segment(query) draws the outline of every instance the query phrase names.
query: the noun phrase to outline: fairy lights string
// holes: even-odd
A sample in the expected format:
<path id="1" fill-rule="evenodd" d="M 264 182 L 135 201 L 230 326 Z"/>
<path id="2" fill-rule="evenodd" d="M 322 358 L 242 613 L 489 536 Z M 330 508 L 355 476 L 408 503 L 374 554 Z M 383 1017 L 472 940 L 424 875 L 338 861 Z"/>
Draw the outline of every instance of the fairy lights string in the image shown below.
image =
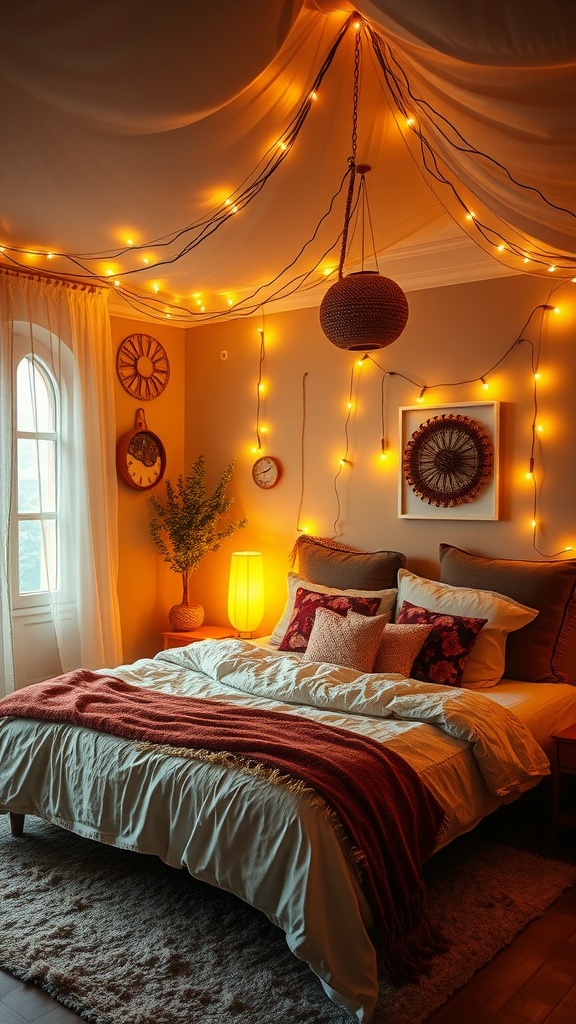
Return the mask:
<path id="1" fill-rule="evenodd" d="M 363 33 L 370 44 L 383 77 L 384 90 L 404 139 L 407 128 L 419 154 L 418 167 L 433 185 L 436 196 L 450 215 L 454 216 L 442 197 L 443 190 L 451 197 L 462 217 L 462 226 L 475 233 L 496 259 L 509 264 L 510 258 L 519 262 L 518 269 L 549 273 L 576 281 L 576 257 L 568 253 L 552 252 L 506 222 L 474 194 L 471 186 L 450 178 L 441 151 L 447 149 L 478 162 L 489 162 L 511 187 L 531 194 L 532 198 L 572 220 L 576 215 L 548 199 L 541 190 L 520 180 L 498 160 L 473 146 L 454 125 L 427 101 L 417 95 L 404 68 L 389 45 L 358 12 L 353 12 L 340 28 L 311 85 L 305 91 L 288 124 L 247 177 L 224 200 L 189 225 L 140 244 L 129 238 L 122 247 L 98 252 L 70 253 L 54 250 L 27 249 L 7 244 L 0 247 L 0 258 L 20 268 L 29 269 L 29 259 L 50 261 L 51 272 L 59 264 L 59 277 L 77 279 L 89 278 L 114 290 L 129 307 L 148 318 L 186 325 L 254 314 L 261 305 L 316 286 L 323 280 L 322 263 L 341 241 L 341 231 L 321 257 L 313 258 L 309 267 L 284 280 L 304 256 L 342 191 L 348 171 L 335 192 L 313 233 L 289 264 L 249 295 L 237 300 L 229 294 L 221 298 L 222 308 L 207 308 L 206 301 L 199 298 L 192 304 L 163 296 L 158 282 L 150 283 L 151 295 L 132 289 L 125 280 L 159 271 L 189 255 L 256 200 L 293 149 L 321 93 L 322 85 L 339 47 L 350 29 Z M 470 193 L 474 202 L 494 219 L 494 224 L 487 223 L 486 214 L 477 214 L 462 190 Z M 105 262 L 117 264 L 102 271 L 96 265 Z"/>
<path id="2" fill-rule="evenodd" d="M 537 446 L 541 443 L 538 419 L 538 385 L 541 378 L 539 366 L 542 335 L 546 315 L 552 312 L 558 312 L 558 308 L 547 301 L 534 307 L 516 338 L 497 361 L 476 377 L 463 380 L 443 382 L 423 385 L 404 373 L 383 367 L 371 353 L 365 353 L 361 359 L 355 358 L 351 373 L 348 410 L 344 425 L 345 449 L 334 478 L 337 512 L 333 527 L 333 537 L 337 536 L 341 513 L 341 506 L 338 483 L 344 465 L 353 465 L 348 458 L 350 420 L 354 407 L 352 396 L 356 371 L 368 360 L 381 371 L 381 459 L 385 460 L 388 450 L 386 423 L 385 383 L 395 376 L 419 389 L 417 401 L 423 399 L 426 393 L 435 389 L 467 386 L 477 383 L 484 389 L 488 386 L 488 378 L 510 355 L 519 345 L 527 345 L 530 350 L 532 408 L 530 431 L 531 442 L 526 477 L 533 486 L 532 527 L 532 548 L 545 558 L 557 558 L 573 551 L 571 544 L 554 552 L 546 552 L 538 545 L 538 533 L 541 527 L 539 508 L 540 493 L 536 468 L 537 456 Z M 539 311 L 541 313 L 537 343 L 525 335 Z M 551 291 L 548 298 L 560 287 L 560 282 Z"/>
<path id="3" fill-rule="evenodd" d="M 336 499 L 337 511 L 336 518 L 333 525 L 334 537 L 336 536 L 341 513 L 341 506 L 338 488 L 338 480 L 345 466 L 351 466 L 353 462 L 348 458 L 349 452 L 349 426 L 352 414 L 355 409 L 354 393 L 355 373 L 358 364 L 356 359 L 352 366 L 350 377 L 349 396 L 347 404 L 347 413 L 344 426 L 345 444 L 345 450 L 339 461 L 339 467 L 334 479 L 334 490 Z"/>
<path id="4" fill-rule="evenodd" d="M 262 398 L 264 387 L 262 378 L 264 361 L 266 355 L 265 346 L 264 315 L 263 318 L 263 326 L 257 330 L 260 336 L 260 344 L 258 368 L 258 373 L 256 389 L 257 394 L 256 405 L 256 421 L 255 426 L 256 442 L 256 446 L 252 448 L 252 454 L 261 455 L 263 450 L 262 445 L 261 435 L 266 432 L 266 428 L 261 425 L 260 421 Z"/>
<path id="5" fill-rule="evenodd" d="M 576 258 L 568 253 L 557 253 L 544 249 L 507 223 L 502 228 L 513 232 L 522 240 L 520 245 L 500 230 L 483 223 L 460 193 L 461 184 L 449 179 L 440 167 L 439 148 L 434 146 L 423 125 L 455 151 L 488 163 L 499 170 L 511 186 L 532 194 L 544 204 L 574 220 L 576 216 L 574 212 L 549 200 L 540 189 L 519 180 L 496 158 L 480 150 L 467 141 L 457 127 L 422 98 L 416 95 L 405 70 L 401 67 L 391 48 L 367 23 L 366 30 L 372 41 L 373 50 L 380 65 L 391 97 L 406 126 L 417 141 L 422 166 L 432 180 L 447 188 L 468 222 L 488 244 L 494 255 L 508 253 L 521 259 L 524 265 L 534 261 L 548 272 L 564 271 L 572 275 L 576 267 Z M 497 220 L 502 220 L 501 216 L 491 211 Z M 474 196 L 479 204 L 481 198 Z"/>

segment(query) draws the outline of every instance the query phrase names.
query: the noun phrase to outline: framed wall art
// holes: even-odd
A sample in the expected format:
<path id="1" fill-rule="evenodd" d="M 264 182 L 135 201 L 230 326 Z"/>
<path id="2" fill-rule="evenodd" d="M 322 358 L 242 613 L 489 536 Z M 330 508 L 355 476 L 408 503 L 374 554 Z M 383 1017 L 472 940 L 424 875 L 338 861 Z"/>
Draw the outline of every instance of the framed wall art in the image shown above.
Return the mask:
<path id="1" fill-rule="evenodd" d="M 399 517 L 419 519 L 451 519 L 498 520 L 499 408 L 499 402 L 472 402 L 434 406 L 419 405 L 400 408 L 399 440 L 400 446 L 399 469 Z"/>

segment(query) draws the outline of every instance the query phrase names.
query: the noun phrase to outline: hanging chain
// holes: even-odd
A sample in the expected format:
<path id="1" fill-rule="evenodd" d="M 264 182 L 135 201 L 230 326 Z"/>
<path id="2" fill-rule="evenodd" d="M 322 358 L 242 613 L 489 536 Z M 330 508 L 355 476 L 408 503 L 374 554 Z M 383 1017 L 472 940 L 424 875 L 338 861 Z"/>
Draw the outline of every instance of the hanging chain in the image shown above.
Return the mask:
<path id="1" fill-rule="evenodd" d="M 352 127 L 352 153 L 348 160 L 350 172 L 350 177 L 345 212 L 341 251 L 338 276 L 342 278 L 347 245 L 350 215 L 356 175 L 356 157 L 358 126 L 358 108 L 360 61 L 360 26 L 356 31 L 354 71 L 353 104 Z"/>

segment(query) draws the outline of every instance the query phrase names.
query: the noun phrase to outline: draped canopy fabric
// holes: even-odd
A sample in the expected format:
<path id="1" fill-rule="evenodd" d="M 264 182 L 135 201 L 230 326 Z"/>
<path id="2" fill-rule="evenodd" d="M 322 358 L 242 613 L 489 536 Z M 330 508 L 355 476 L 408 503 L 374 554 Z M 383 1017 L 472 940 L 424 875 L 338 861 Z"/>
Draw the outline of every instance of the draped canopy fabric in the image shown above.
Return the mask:
<path id="1" fill-rule="evenodd" d="M 456 5 L 450 0 L 358 0 L 221 0 L 216 4 L 167 0 L 159 6 L 147 0 L 102 0 L 97 4 L 78 4 L 72 0 L 23 0 L 4 9 L 0 48 L 0 131 L 4 146 L 0 182 L 0 242 L 3 262 L 61 274 L 118 279 L 118 297 L 137 310 L 171 311 L 192 323 L 237 311 L 250 312 L 277 296 L 288 309 L 317 303 L 338 263 L 345 197 L 343 182 L 351 153 L 356 9 L 362 17 L 356 159 L 372 166 L 366 182 L 378 267 L 407 287 L 398 255 L 433 253 L 439 265 L 450 246 L 470 243 L 471 266 L 484 276 L 506 272 L 546 273 L 552 263 L 565 278 L 576 274 L 576 6 L 572 0 L 550 0 L 543 4 L 495 0 Z M 303 117 L 278 161 L 279 147 L 343 28 L 342 37 Z M 350 244 L 350 266 L 360 263 L 359 226 Z M 249 201 L 232 208 L 248 187 Z M 414 116 L 415 132 L 405 125 Z"/>

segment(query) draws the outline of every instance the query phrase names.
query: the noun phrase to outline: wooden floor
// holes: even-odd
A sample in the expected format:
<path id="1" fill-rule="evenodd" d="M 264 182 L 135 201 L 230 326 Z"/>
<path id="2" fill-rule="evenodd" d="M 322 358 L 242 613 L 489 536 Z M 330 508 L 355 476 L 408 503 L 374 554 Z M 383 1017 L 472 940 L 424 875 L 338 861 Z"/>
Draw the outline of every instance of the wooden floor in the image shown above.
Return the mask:
<path id="1" fill-rule="evenodd" d="M 573 1024 L 576 1020 L 576 887 L 566 892 L 539 918 L 527 926 L 507 949 L 502 951 L 461 990 L 430 1018 L 428 1024 Z M 566 830 L 557 846 L 551 842 L 549 819 L 550 794 L 544 783 L 513 804 L 497 812 L 477 828 L 483 834 L 511 845 L 576 863 L 576 831 Z M 37 1022 L 44 1024 L 74 1024 L 82 1019 L 33 986 L 22 983 L 0 971 L 0 1024 L 19 1024 Z M 187 1024 L 184 1011 L 181 1020 L 173 1024 Z"/>

